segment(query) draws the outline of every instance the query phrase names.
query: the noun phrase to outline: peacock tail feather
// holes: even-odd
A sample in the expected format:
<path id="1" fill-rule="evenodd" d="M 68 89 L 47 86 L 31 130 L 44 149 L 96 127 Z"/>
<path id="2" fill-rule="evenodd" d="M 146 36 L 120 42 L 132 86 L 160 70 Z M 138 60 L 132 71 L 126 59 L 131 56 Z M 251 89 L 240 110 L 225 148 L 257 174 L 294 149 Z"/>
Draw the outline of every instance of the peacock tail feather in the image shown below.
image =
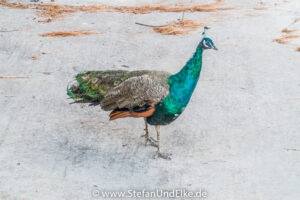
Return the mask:
<path id="1" fill-rule="evenodd" d="M 104 98 L 109 91 L 124 81 L 130 78 L 139 76 L 148 75 L 163 85 L 168 86 L 167 81 L 166 81 L 169 74 L 165 72 L 157 71 L 142 70 L 136 71 L 114 70 L 109 70 L 105 71 L 89 71 L 78 73 L 75 78 L 76 83 L 71 85 L 67 87 L 67 94 L 73 99 L 77 102 L 85 103 L 89 102 L 90 103 L 100 103 Z"/>

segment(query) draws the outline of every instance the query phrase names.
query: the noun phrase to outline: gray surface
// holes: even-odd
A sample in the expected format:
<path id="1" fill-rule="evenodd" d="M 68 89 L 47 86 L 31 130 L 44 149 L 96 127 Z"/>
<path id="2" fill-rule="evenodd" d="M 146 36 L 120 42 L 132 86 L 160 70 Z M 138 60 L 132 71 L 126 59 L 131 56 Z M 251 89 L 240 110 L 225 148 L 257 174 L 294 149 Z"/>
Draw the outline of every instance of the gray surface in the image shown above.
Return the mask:
<path id="1" fill-rule="evenodd" d="M 238 9 L 214 13 L 186 13 L 186 18 L 207 21 L 217 21 L 209 25 L 213 28 L 208 32 L 220 51 L 205 51 L 201 78 L 189 105 L 181 117 L 172 124 L 162 128 L 162 151 L 173 153 L 173 160 L 152 159 L 156 148 L 143 146 L 144 141 L 140 136 L 143 132 L 143 119 L 125 119 L 109 122 L 108 113 L 101 111 L 99 107 L 90 107 L 86 105 L 71 104 L 66 94 L 66 86 L 76 73 L 83 70 L 124 69 L 122 65 L 130 66 L 129 70 L 142 69 L 153 69 L 177 72 L 192 55 L 200 38 L 201 29 L 186 35 L 166 36 L 155 33 L 150 28 L 138 26 L 134 22 L 162 24 L 180 17 L 181 13 L 154 13 L 143 15 L 137 15 L 117 13 L 78 13 L 52 23 L 38 23 L 34 10 L 17 10 L 0 7 L 0 27 L 7 30 L 28 28 L 18 32 L 0 33 L 0 75 L 29 75 L 30 79 L 0 79 L 0 199 L 90 199 L 92 188 L 115 190 L 165 188 L 186 188 L 192 190 L 203 188 L 207 190 L 209 199 L 280 200 L 299 200 L 300 172 L 300 105 L 300 52 L 295 51 L 300 39 L 294 39 L 286 46 L 271 41 L 282 35 L 281 30 L 286 27 L 300 30 L 300 24 L 289 25 L 299 16 L 299 1 L 267 1 L 268 10 L 253 10 L 252 7 L 260 7 L 259 1 L 228 1 L 227 4 Z M 60 30 L 80 30 L 92 29 L 103 34 L 80 37 L 56 38 L 42 38 L 37 34 Z M 42 52 L 46 52 L 36 60 L 31 60 L 29 56 L 38 55 Z M 56 1 L 63 4 L 68 1 Z M 51 72 L 50 76 L 42 72 Z M 155 133 L 152 126 L 150 132 Z"/>

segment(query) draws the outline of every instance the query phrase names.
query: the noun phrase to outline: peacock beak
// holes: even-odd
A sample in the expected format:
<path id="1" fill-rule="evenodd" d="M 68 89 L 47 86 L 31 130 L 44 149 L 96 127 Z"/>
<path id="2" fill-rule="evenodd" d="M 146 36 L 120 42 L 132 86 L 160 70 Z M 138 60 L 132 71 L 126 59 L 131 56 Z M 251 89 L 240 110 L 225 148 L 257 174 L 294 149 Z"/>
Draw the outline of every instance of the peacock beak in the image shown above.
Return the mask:
<path id="1" fill-rule="evenodd" d="M 213 47 L 212 49 L 217 50 L 218 50 L 218 48 L 214 46 Z"/>

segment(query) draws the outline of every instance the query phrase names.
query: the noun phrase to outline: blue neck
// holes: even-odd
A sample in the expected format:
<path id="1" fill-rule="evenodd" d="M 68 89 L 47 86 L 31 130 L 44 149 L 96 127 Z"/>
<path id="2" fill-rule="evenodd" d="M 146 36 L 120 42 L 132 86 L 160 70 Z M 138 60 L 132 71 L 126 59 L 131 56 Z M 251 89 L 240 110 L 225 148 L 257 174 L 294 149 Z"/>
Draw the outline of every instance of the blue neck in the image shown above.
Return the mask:
<path id="1" fill-rule="evenodd" d="M 177 73 L 173 75 L 172 76 L 172 77 L 176 77 L 176 79 L 180 80 L 199 79 L 200 74 L 202 66 L 202 56 L 203 50 L 202 48 L 198 46 L 195 53 L 194 53 L 193 57 L 189 59 L 185 66 Z"/>
<path id="2" fill-rule="evenodd" d="M 169 95 L 165 98 L 163 103 L 165 108 L 168 113 L 176 114 L 180 114 L 184 109 L 189 102 L 190 99 L 199 79 L 200 74 L 202 66 L 202 56 L 203 50 L 199 45 L 196 51 L 193 56 L 186 64 L 181 70 L 181 71 L 169 77 L 169 81 L 170 91 Z"/>

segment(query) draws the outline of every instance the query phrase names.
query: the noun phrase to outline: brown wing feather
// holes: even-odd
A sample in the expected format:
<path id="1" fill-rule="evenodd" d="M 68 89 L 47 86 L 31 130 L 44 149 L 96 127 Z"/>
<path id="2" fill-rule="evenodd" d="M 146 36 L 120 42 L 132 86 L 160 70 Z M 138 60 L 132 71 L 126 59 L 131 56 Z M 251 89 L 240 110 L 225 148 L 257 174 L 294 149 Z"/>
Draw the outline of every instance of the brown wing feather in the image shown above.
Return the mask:
<path id="1" fill-rule="evenodd" d="M 123 82 L 118 86 L 114 88 L 106 95 L 101 103 L 102 109 L 106 110 L 110 110 L 126 108 L 129 110 L 131 110 L 136 107 L 140 107 L 144 106 L 148 102 L 152 102 L 155 104 L 162 100 L 168 95 L 169 91 L 159 83 L 150 78 L 146 74 L 145 76 L 133 77 L 128 79 Z"/>
<path id="2" fill-rule="evenodd" d="M 155 105 L 153 102 L 151 105 L 147 107 L 144 111 L 140 112 L 136 112 L 128 110 L 113 110 L 110 114 L 110 120 L 114 120 L 119 118 L 134 117 L 136 118 L 141 117 L 148 117 L 152 115 L 154 113 L 155 109 Z"/>

